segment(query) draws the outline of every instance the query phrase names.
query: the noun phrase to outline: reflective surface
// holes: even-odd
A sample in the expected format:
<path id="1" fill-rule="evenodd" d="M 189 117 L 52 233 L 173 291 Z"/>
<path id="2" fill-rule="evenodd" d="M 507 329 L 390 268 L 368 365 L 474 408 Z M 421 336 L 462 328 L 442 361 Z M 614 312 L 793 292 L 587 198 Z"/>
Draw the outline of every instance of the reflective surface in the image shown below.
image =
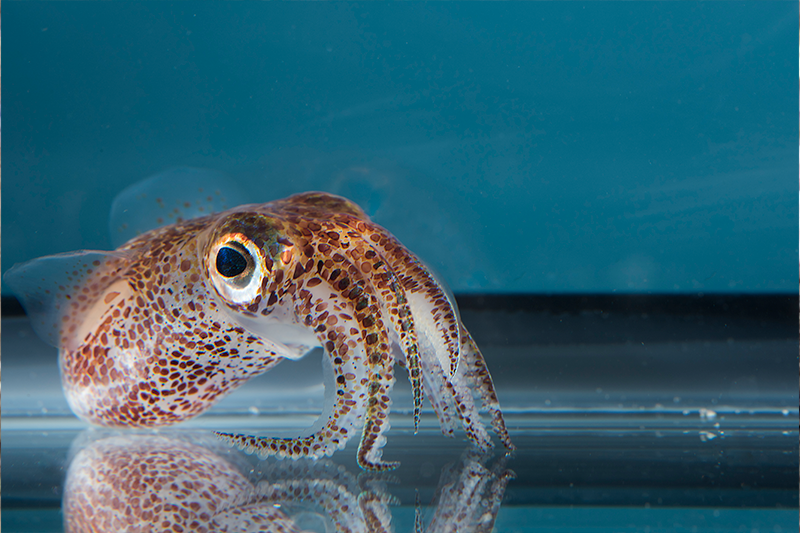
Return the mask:
<path id="1" fill-rule="evenodd" d="M 54 350 L 35 339 L 24 317 L 3 319 L 4 388 L 3 409 L 3 531 L 61 531 L 78 516 L 97 515 L 105 508 L 97 486 L 113 486 L 120 505 L 125 505 L 125 483 L 115 486 L 108 456 L 129 468 L 178 452 L 214 474 L 214 487 L 233 487 L 214 496 L 236 515 L 218 515 L 241 529 L 248 520 L 272 513 L 273 521 L 308 531 L 358 531 L 373 514 L 386 529 L 401 532 L 415 531 L 418 508 L 420 530 L 439 531 L 453 521 L 440 519 L 464 511 L 458 531 L 487 531 L 492 519 L 496 532 L 561 531 L 791 531 L 797 528 L 798 416 L 796 323 L 771 310 L 798 305 L 796 298 L 781 305 L 780 299 L 746 302 L 752 313 L 734 313 L 734 301 L 716 314 L 696 306 L 694 314 L 651 304 L 652 313 L 591 310 L 549 312 L 518 308 L 493 309 L 492 300 L 462 304 L 462 315 L 495 369 L 495 379 L 517 450 L 511 458 L 469 455 L 462 433 L 454 439 L 443 439 L 432 411 L 423 411 L 421 432 L 413 435 L 413 400 L 408 384 L 398 380 L 385 456 L 402 464 L 396 471 L 380 476 L 364 473 L 355 464 L 354 444 L 323 462 L 262 461 L 216 443 L 211 431 L 232 429 L 260 434 L 289 433 L 312 424 L 323 403 L 321 354 L 279 365 L 274 371 L 247 384 L 204 416 L 161 433 L 111 432 L 87 428 L 69 412 L 60 389 Z M 335 516 L 318 487 L 334 487 L 359 510 Z M 288 487 L 303 491 L 302 499 L 279 492 Z M 469 482 L 476 487 L 475 498 L 466 497 Z M 171 497 L 162 485 L 158 497 Z"/>
<path id="2" fill-rule="evenodd" d="M 159 435 L 126 435 L 96 438 L 81 446 L 71 461 L 64 486 L 63 509 L 66 530 L 72 532 L 99 531 L 151 531 L 155 525 L 166 531 L 289 531 L 296 527 L 319 529 L 332 524 L 337 531 L 378 532 L 391 530 L 392 515 L 389 506 L 400 501 L 385 490 L 393 476 L 367 473 L 358 476 L 331 460 L 308 460 L 249 463 L 238 453 L 231 453 L 204 433 L 169 432 Z M 434 498 L 434 507 L 428 531 L 467 531 L 490 530 L 512 472 L 504 468 L 505 460 L 501 459 L 488 469 L 476 450 L 466 450 L 457 461 L 443 469 Z"/>
<path id="3" fill-rule="evenodd" d="M 272 518 L 295 522 L 312 531 L 363 531 L 366 501 L 391 517 L 393 531 L 414 531 L 415 502 L 419 493 L 421 520 L 428 531 L 443 531 L 440 517 L 465 511 L 469 516 L 456 531 L 485 531 L 477 525 L 497 518 L 496 531 L 561 531 L 581 525 L 614 530 L 678 530 L 725 531 L 747 526 L 747 531 L 786 531 L 797 524 L 797 432 L 782 430 L 783 422 L 762 420 L 762 429 L 730 430 L 712 440 L 703 429 L 666 429 L 676 421 L 662 420 L 662 430 L 634 428 L 637 423 L 652 428 L 652 421 L 632 420 L 625 430 L 618 420 L 593 429 L 544 429 L 558 420 L 538 421 L 539 429 L 516 433 L 521 450 L 506 463 L 501 457 L 485 460 L 428 430 L 415 438 L 408 429 L 395 433 L 395 443 L 386 449 L 403 463 L 397 471 L 383 476 L 361 473 L 345 452 L 325 461 L 262 461 L 221 446 L 209 438 L 209 432 L 185 430 L 158 435 L 138 435 L 67 431 L 6 431 L 3 524 L 4 531 L 61 531 L 60 519 L 74 531 L 95 531 L 73 525 L 122 513 L 136 495 L 134 470 L 145 475 L 144 463 L 161 487 L 145 484 L 147 494 L 159 494 L 159 503 L 183 492 L 189 503 L 208 487 L 198 484 L 176 489 L 166 482 L 175 475 L 175 464 L 189 469 L 195 478 L 216 472 L 207 482 L 216 487 L 212 503 L 219 508 L 234 506 L 256 518 L 280 504 L 285 513 Z M 331 504 L 320 493 L 336 489 L 359 510 L 332 515 Z M 214 519 L 210 513 L 204 524 L 227 524 L 234 515 L 224 514 Z M 506 489 L 506 466 L 517 474 Z M 477 494 L 469 497 L 467 485 L 477 487 Z M 134 523 L 149 523 L 146 514 Z M 49 528 L 40 522 L 49 516 Z M 256 528 L 230 531 L 263 531 Z M 96 531 L 120 531 L 114 527 Z"/>

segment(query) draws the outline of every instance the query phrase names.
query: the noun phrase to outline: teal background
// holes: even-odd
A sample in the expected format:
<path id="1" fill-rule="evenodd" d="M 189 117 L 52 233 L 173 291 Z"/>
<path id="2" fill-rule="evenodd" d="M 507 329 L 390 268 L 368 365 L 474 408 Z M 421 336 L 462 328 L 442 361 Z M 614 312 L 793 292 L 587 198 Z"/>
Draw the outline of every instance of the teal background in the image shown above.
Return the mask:
<path id="1" fill-rule="evenodd" d="M 350 197 L 438 270 L 456 292 L 796 292 L 798 276 L 798 2 L 440 3 L 4 2 L 2 254 L 3 270 L 34 257 L 82 248 L 109 249 L 108 215 L 113 197 L 126 186 L 170 167 L 184 165 L 222 170 L 258 203 L 308 189 L 325 190 Z"/>

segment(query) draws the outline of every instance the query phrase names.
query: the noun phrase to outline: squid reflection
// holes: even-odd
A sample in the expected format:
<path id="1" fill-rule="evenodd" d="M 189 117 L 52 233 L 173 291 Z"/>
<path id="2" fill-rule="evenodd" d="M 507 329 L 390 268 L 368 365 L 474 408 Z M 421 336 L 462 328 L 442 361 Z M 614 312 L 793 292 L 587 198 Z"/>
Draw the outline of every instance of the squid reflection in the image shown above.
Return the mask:
<path id="1" fill-rule="evenodd" d="M 70 464 L 64 489 L 63 511 L 66 531 L 71 533 L 108 532 L 255 532 L 394 532 L 391 508 L 401 502 L 386 490 L 393 478 L 390 474 L 363 473 L 356 477 L 331 460 L 278 461 L 266 464 L 262 473 L 256 476 L 245 456 L 206 438 L 183 433 L 151 435 L 131 434 L 102 438 L 80 448 Z M 484 466 L 488 457 L 473 448 L 465 450 L 458 462 L 443 469 L 437 490 L 432 518 L 426 524 L 417 504 L 414 529 L 418 532 L 491 532 L 507 485 L 515 474 L 505 468 L 506 457 L 499 458 L 491 467 Z"/>

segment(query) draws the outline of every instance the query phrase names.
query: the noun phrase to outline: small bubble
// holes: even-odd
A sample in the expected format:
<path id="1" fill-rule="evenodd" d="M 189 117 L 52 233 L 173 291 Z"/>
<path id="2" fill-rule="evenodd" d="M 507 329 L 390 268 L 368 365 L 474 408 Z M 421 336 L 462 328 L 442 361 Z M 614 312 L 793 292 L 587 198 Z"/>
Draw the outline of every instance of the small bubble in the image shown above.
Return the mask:
<path id="1" fill-rule="evenodd" d="M 706 442 L 714 439 L 718 436 L 716 433 L 708 431 L 704 431 L 699 433 L 701 442 Z"/>
<path id="2" fill-rule="evenodd" d="M 701 420 L 706 421 L 714 420 L 717 416 L 716 412 L 712 410 L 704 408 L 701 408 L 699 412 Z"/>

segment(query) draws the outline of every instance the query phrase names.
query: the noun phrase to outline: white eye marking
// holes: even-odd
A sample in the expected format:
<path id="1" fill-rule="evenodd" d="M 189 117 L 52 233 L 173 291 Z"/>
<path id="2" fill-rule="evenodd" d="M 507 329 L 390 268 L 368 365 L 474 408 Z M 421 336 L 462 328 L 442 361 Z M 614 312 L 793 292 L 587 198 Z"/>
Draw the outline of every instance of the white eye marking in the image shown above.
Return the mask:
<path id="1" fill-rule="evenodd" d="M 213 285 L 223 299 L 229 302 L 242 305 L 251 303 L 260 293 L 260 287 L 261 281 L 268 273 L 265 260 L 262 253 L 251 240 L 241 234 L 237 233 L 227 235 L 219 240 L 212 248 L 207 259 L 207 266 Z"/>

